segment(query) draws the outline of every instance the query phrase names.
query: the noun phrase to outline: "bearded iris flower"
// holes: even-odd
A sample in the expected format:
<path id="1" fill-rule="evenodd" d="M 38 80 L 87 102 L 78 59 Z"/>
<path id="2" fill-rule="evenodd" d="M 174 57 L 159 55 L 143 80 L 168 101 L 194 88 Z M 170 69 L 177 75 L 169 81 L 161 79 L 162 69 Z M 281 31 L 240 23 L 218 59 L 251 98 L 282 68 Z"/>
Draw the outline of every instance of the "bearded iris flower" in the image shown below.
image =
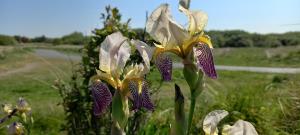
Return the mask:
<path id="1" fill-rule="evenodd" d="M 149 96 L 138 96 L 141 95 L 146 95 L 148 89 L 144 89 L 144 77 L 150 70 L 150 61 L 152 57 L 153 49 L 143 42 L 136 40 L 129 40 L 125 37 L 119 32 L 116 32 L 106 37 L 106 38 L 101 44 L 99 55 L 99 70 L 97 70 L 97 76 L 99 80 L 93 83 L 91 87 L 92 94 L 94 99 L 94 114 L 99 115 L 107 108 L 112 100 L 112 96 L 108 88 L 105 83 L 101 82 L 102 81 L 106 82 L 120 93 L 124 97 L 132 97 L 134 104 L 137 108 L 145 107 L 147 109 L 152 110 L 150 106 L 154 107 L 150 101 Z M 127 61 L 130 57 L 131 47 L 132 44 L 139 52 L 143 59 L 143 63 L 126 66 Z M 140 103 L 140 102 L 148 101 L 144 103 Z"/>
<path id="2" fill-rule="evenodd" d="M 179 6 L 179 10 L 187 16 L 189 20 L 189 25 L 187 29 L 185 29 L 180 25 L 173 20 L 169 10 L 168 4 L 163 4 L 153 11 L 150 17 L 148 18 L 146 26 L 147 32 L 157 41 L 161 43 L 156 45 L 157 49 L 156 50 L 153 57 L 155 56 L 156 64 L 164 79 L 165 78 L 170 79 L 171 72 L 172 64 L 169 64 L 170 60 L 166 59 L 165 56 L 161 56 L 165 52 L 169 52 L 173 53 L 177 55 L 183 59 L 183 64 L 189 64 L 194 58 L 199 69 L 201 69 L 209 78 L 217 78 L 217 76 L 214 65 L 213 58 L 211 50 L 213 48 L 209 36 L 205 34 L 203 30 L 208 20 L 208 16 L 204 12 L 200 11 L 195 11 L 189 10 L 189 0 L 181 0 Z M 167 65 L 165 66 L 159 66 L 161 65 Z"/>
<path id="3" fill-rule="evenodd" d="M 21 123 L 17 122 L 16 122 L 12 123 L 12 124 L 8 126 L 8 134 L 11 135 L 24 135 L 25 131 L 24 132 L 24 127 Z"/>
<path id="4" fill-rule="evenodd" d="M 220 134 L 218 129 L 218 125 L 222 119 L 224 119 L 229 113 L 225 110 L 215 110 L 206 115 L 203 121 L 203 129 L 205 133 L 205 135 L 216 135 Z M 235 124 L 231 126 L 227 124 L 224 125 L 222 129 L 222 135 L 258 135 L 258 134 L 254 126 L 249 122 L 242 120 L 238 120 Z"/>

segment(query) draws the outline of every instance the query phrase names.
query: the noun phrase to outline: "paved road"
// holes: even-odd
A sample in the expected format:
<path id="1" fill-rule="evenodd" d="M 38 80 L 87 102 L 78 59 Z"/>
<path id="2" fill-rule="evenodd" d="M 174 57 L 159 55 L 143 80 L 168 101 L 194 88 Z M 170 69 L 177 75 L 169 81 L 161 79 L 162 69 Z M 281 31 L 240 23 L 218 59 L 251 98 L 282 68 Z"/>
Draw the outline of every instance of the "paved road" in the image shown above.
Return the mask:
<path id="1" fill-rule="evenodd" d="M 270 73 L 282 73 L 293 74 L 300 73 L 300 68 L 286 68 L 276 67 L 257 67 L 241 66 L 230 66 L 220 65 L 216 65 L 216 70 L 220 70 L 235 71 L 246 71 L 253 72 Z M 173 66 L 175 68 L 183 68 L 183 65 L 180 63 L 174 63 Z"/>
<path id="2" fill-rule="evenodd" d="M 282 73 L 293 74 L 300 73 L 300 68 L 291 68 L 283 67 L 285 68 L 277 67 L 256 67 L 238 66 L 230 66 L 220 65 L 216 65 L 216 69 L 218 70 L 237 71 L 247 71 L 252 72 L 271 73 Z M 80 55 L 74 55 L 76 54 L 68 55 L 54 50 L 42 49 L 36 49 L 35 52 L 36 55 L 39 56 L 47 58 L 59 58 L 69 60 L 78 61 L 81 59 Z M 174 63 L 173 66 L 175 68 L 181 68 L 184 66 L 180 63 Z"/>

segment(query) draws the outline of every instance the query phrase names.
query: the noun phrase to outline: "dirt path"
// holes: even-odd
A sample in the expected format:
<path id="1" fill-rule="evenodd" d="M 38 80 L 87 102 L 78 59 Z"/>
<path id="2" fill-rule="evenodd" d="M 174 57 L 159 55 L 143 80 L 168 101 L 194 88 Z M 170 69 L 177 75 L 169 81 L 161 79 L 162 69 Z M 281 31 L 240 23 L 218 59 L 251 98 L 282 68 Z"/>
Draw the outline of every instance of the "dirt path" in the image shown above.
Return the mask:
<path id="1" fill-rule="evenodd" d="M 38 66 L 38 63 L 29 63 L 21 67 L 10 70 L 3 70 L 1 71 L 0 69 L 0 78 L 14 74 L 22 72 L 32 71 L 31 70 Z"/>

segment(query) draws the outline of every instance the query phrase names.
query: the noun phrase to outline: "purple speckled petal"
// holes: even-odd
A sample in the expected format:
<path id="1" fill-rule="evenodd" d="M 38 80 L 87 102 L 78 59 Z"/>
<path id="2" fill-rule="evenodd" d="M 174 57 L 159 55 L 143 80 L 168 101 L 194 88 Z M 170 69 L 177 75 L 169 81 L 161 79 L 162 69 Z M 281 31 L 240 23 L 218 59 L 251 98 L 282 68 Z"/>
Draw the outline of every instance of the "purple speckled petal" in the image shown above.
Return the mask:
<path id="1" fill-rule="evenodd" d="M 142 87 L 142 91 L 141 95 L 142 99 L 142 106 L 147 109 L 151 111 L 154 111 L 154 106 L 151 101 L 149 91 L 148 93 L 149 88 L 149 84 L 145 81 L 143 81 Z"/>
<path id="2" fill-rule="evenodd" d="M 154 110 L 154 106 L 151 101 L 150 98 L 150 96 L 148 92 L 149 87 L 147 82 L 145 81 L 142 82 L 142 90 L 140 94 L 138 91 L 138 84 L 136 82 L 132 81 L 130 81 L 129 84 L 129 88 L 131 92 L 133 99 L 133 105 L 132 110 L 138 110 L 142 108 L 142 107 L 148 110 L 152 111 Z"/>
<path id="3" fill-rule="evenodd" d="M 98 116 L 102 114 L 107 108 L 110 104 L 112 100 L 112 95 L 108 88 L 106 84 L 100 82 L 96 82 L 90 86 L 90 90 L 91 90 L 94 101 L 93 107 L 94 115 Z"/>
<path id="4" fill-rule="evenodd" d="M 217 78 L 217 74 L 215 68 L 212 54 L 211 50 L 208 45 L 205 44 L 201 42 L 199 42 L 193 49 L 195 58 L 197 62 L 197 66 L 202 69 L 203 72 L 209 77 L 213 79 L 215 79 Z"/>
<path id="5" fill-rule="evenodd" d="M 166 55 L 162 54 L 159 54 L 156 59 L 155 64 L 157 67 L 160 73 L 161 74 L 164 81 L 171 81 L 172 77 L 172 59 Z"/>

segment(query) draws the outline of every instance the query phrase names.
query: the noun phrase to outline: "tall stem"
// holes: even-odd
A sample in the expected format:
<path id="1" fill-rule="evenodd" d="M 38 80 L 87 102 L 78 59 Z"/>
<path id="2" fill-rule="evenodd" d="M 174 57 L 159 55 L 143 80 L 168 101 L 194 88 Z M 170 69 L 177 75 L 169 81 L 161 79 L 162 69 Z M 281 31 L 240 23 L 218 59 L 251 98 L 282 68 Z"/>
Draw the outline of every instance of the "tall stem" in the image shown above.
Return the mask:
<path id="1" fill-rule="evenodd" d="M 195 93 L 194 91 L 196 90 L 190 90 L 192 91 L 191 94 L 191 99 L 189 113 L 188 118 L 188 122 L 187 135 L 190 133 L 191 126 L 194 113 L 196 101 L 196 97 L 195 96 L 194 97 Z"/>
<path id="2" fill-rule="evenodd" d="M 184 66 L 183 73 L 185 78 L 190 88 L 191 97 L 190 101 L 190 106 L 188 118 L 188 122 L 187 120 L 188 125 L 186 134 L 189 134 L 190 132 L 193 118 L 195 107 L 197 97 L 199 96 L 203 89 L 203 73 L 197 69 L 196 65 L 190 62 L 186 61 L 184 62 Z"/>

